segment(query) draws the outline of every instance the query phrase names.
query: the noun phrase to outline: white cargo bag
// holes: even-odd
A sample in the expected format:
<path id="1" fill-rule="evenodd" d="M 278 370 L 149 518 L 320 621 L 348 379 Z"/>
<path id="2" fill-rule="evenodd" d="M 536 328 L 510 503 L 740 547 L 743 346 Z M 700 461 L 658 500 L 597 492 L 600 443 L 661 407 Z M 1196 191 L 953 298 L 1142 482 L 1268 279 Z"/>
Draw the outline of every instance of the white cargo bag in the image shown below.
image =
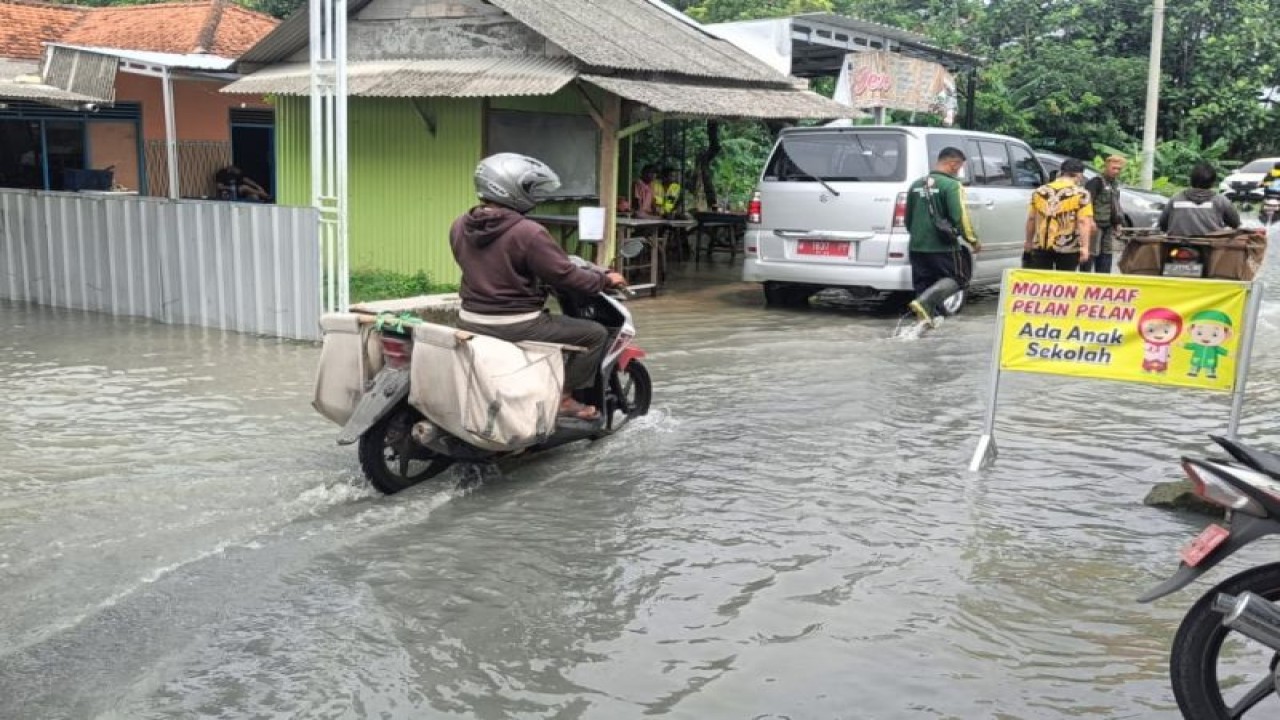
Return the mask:
<path id="1" fill-rule="evenodd" d="M 314 389 L 313 407 L 323 416 L 339 425 L 344 425 L 353 413 L 362 396 L 367 383 L 383 366 L 380 339 L 371 323 L 360 324 L 360 315 L 349 313 L 332 313 L 323 315 L 320 322 L 323 335 L 323 343 Z"/>
<path id="2" fill-rule="evenodd" d="M 411 368 L 410 403 L 430 420 L 452 434 L 477 447 L 497 451 L 514 450 L 537 443 L 554 432 L 564 378 L 562 346 L 539 343 L 512 343 L 438 324 L 424 323 L 413 327 L 414 345 Z"/>

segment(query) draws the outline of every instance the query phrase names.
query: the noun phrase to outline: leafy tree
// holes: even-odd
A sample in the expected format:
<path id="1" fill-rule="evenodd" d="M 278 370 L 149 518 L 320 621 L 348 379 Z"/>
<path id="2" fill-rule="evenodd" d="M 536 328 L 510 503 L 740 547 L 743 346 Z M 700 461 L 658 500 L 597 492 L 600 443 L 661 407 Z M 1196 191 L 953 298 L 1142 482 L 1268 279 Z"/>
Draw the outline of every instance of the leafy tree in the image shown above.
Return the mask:
<path id="1" fill-rule="evenodd" d="M 307 0 L 236 0 L 247 8 L 268 14 L 278 18 L 286 17 L 298 9 L 306 6 Z"/>

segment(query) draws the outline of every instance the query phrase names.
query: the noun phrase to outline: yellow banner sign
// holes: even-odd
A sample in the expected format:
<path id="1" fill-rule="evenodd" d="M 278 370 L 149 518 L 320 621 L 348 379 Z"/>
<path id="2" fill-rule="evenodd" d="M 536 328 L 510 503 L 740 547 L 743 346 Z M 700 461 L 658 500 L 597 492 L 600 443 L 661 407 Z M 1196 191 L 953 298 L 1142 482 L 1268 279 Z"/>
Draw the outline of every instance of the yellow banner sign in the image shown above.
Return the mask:
<path id="1" fill-rule="evenodd" d="M 1002 297 L 1003 329 L 999 363 L 1003 369 L 1232 391 L 1246 311 L 1248 284 L 1225 281 L 1017 270 L 1009 272 Z"/>

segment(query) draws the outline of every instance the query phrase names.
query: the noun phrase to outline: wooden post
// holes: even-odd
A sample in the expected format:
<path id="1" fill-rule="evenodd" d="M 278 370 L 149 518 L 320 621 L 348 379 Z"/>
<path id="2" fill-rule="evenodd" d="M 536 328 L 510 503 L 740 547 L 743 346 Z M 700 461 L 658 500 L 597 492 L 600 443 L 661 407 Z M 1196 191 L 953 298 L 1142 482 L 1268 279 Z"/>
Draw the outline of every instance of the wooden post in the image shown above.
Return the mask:
<path id="1" fill-rule="evenodd" d="M 619 170 L 618 155 L 618 134 L 621 123 L 622 109 L 622 97 L 608 93 L 604 99 L 600 123 L 601 137 L 600 162 L 598 175 L 599 189 L 599 200 L 605 211 L 605 229 L 604 238 L 599 247 L 596 263 L 602 266 L 615 267 L 617 252 L 616 221 L 618 190 L 618 174 Z"/>

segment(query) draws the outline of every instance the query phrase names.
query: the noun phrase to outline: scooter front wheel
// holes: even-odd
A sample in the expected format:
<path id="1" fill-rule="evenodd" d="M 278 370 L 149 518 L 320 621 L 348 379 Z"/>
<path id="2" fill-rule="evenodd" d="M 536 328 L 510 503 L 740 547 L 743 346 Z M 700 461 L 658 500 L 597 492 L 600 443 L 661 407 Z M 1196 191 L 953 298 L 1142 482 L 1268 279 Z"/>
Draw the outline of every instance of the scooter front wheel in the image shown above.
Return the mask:
<path id="1" fill-rule="evenodd" d="M 649 410 L 652 398 L 652 384 L 648 370 L 640 360 L 631 360 L 625 369 L 617 368 L 609 377 L 609 402 L 608 429 L 613 430 L 617 429 L 633 418 L 645 415 Z"/>
<path id="2" fill-rule="evenodd" d="M 441 474 L 453 464 L 453 459 L 438 455 L 414 442 L 412 435 L 412 426 L 423 417 L 406 404 L 402 404 L 389 413 L 360 438 L 358 449 L 360 465 L 365 475 L 373 486 L 382 493 L 390 495 Z"/>
<path id="3" fill-rule="evenodd" d="M 1195 603 L 1182 621 L 1174 640 L 1170 663 L 1171 682 L 1178 705 L 1185 718 L 1199 720 L 1235 720 L 1239 718 L 1275 718 L 1280 702 L 1277 692 L 1277 657 L 1275 653 L 1222 624 L 1223 615 L 1213 610 L 1213 601 L 1220 592 L 1235 595 L 1249 590 L 1272 602 L 1280 600 L 1280 563 L 1257 567 L 1233 576 L 1210 590 Z"/>

